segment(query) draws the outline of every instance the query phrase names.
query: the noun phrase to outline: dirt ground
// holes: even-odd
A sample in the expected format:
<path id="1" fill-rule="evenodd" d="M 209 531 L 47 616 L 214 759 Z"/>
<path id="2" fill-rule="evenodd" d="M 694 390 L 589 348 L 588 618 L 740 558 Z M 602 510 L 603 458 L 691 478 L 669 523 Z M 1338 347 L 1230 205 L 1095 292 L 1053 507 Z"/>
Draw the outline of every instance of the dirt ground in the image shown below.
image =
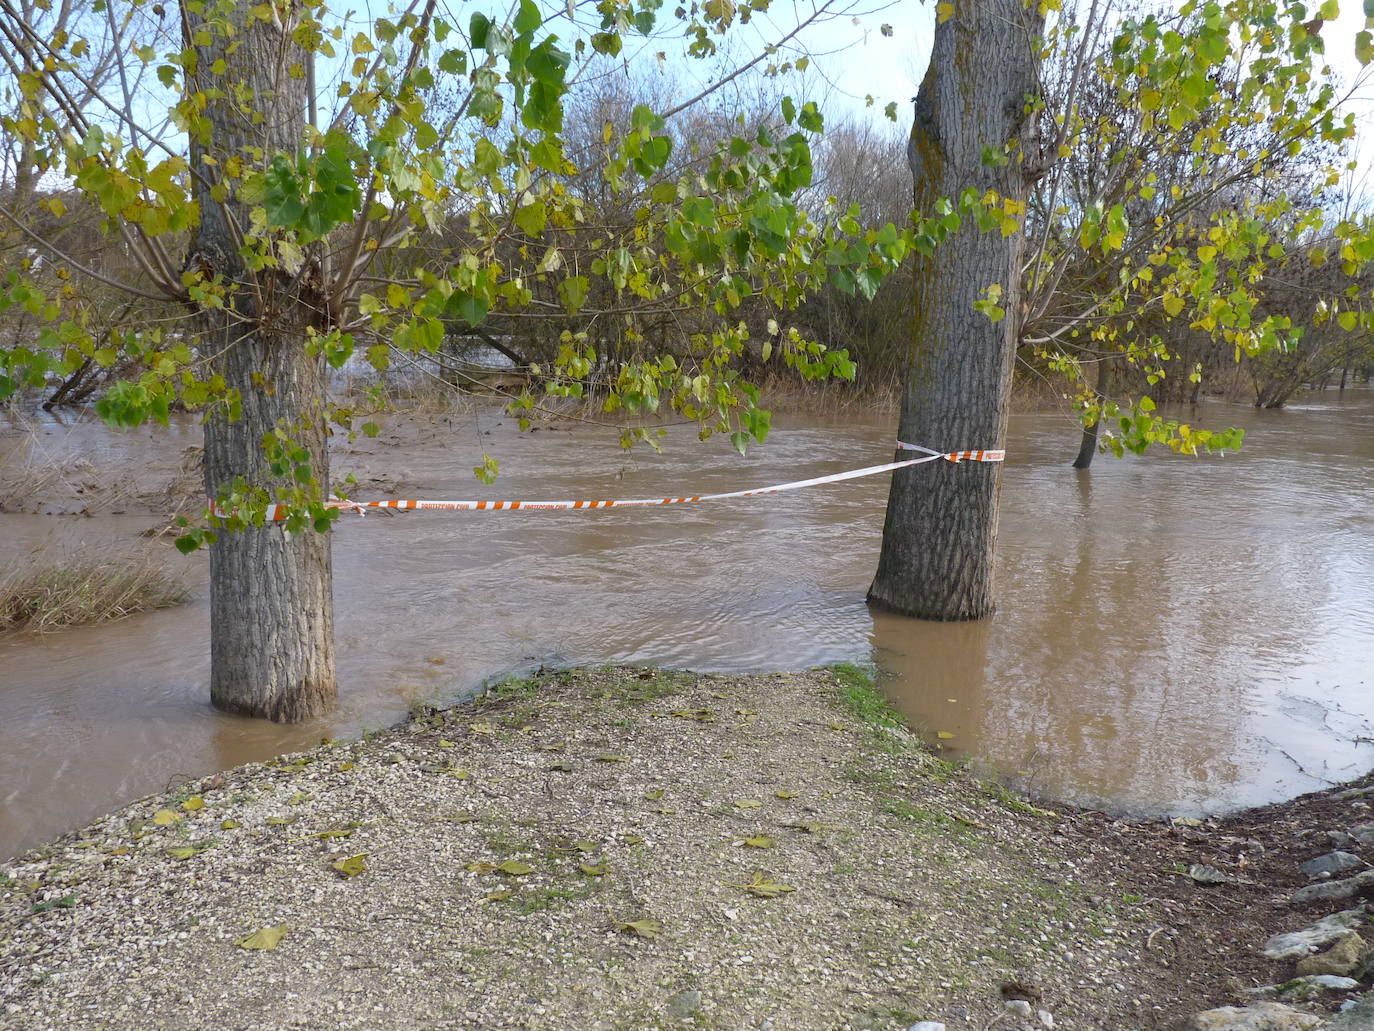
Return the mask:
<path id="1" fill-rule="evenodd" d="M 859 671 L 742 676 L 623 670 L 560 672 L 511 683 L 473 704 L 423 713 L 397 730 L 241 768 L 135 804 L 0 869 L 0 1028 L 525 1029 L 704 1027 L 722 1029 L 903 1029 L 931 1020 L 950 1029 L 1043 1027 L 1124 1031 L 1168 1028 L 1195 1011 L 1244 1001 L 1243 989 L 1289 980 L 1293 966 L 1259 954 L 1266 939 L 1358 902 L 1292 905 L 1288 896 L 1306 882 L 1296 865 L 1332 848 L 1325 833 L 1369 821 L 1371 794 L 1330 791 L 1218 821 L 1130 823 L 1099 813 L 1040 807 L 935 758 L 903 728 Z M 1328 1012 L 1348 993 L 1330 993 L 1306 1006 Z M 1200 863 L 1213 869 L 1203 884 L 1186 872 Z"/>

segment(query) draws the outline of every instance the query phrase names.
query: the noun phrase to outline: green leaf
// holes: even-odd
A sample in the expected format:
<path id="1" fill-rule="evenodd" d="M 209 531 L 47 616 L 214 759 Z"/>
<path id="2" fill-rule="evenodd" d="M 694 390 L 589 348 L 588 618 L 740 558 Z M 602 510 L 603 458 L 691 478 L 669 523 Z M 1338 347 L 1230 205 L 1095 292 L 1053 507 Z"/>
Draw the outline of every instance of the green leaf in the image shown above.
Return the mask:
<path id="1" fill-rule="evenodd" d="M 288 931 L 288 927 L 283 925 L 260 928 L 236 942 L 237 946 L 243 949 L 268 951 L 276 949 Z"/>
<path id="2" fill-rule="evenodd" d="M 495 867 L 495 871 L 508 876 L 517 877 L 525 876 L 534 872 L 534 868 L 527 864 L 518 860 L 510 859 L 499 864 Z"/>
<path id="3" fill-rule="evenodd" d="M 543 19 L 538 7 L 532 0 L 520 0 L 518 12 L 512 24 L 516 33 L 522 35 L 530 34 L 541 26 Z"/>
<path id="4" fill-rule="evenodd" d="M 492 24 L 489 18 L 481 12 L 476 12 L 471 16 L 469 30 L 469 38 L 472 46 L 476 49 L 485 49 L 487 45 L 487 40 Z"/>
<path id="5" fill-rule="evenodd" d="M 774 847 L 775 843 L 774 839 L 765 835 L 757 835 L 743 840 L 744 846 L 760 849 L 769 849 Z"/>

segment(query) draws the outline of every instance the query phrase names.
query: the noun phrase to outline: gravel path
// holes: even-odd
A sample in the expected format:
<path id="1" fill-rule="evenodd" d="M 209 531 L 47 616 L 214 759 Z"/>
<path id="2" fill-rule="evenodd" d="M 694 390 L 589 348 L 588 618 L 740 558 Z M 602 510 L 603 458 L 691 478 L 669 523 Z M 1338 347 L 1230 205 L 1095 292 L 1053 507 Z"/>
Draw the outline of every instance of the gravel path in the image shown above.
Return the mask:
<path id="1" fill-rule="evenodd" d="M 555 674 L 499 688 L 478 703 L 422 715 L 398 730 L 230 771 L 173 794 L 142 800 L 51 846 L 0 867 L 0 1028 L 20 1029 L 560 1029 L 904 1029 L 921 1020 L 948 1021 L 950 1028 L 1044 1026 L 1043 1008 L 1057 1028 L 1154 1029 L 1209 1000 L 1156 949 L 1163 924 L 1120 877 L 1112 842 L 1069 817 L 1028 805 L 933 758 L 884 711 L 862 679 L 846 671 L 735 677 L 617 670 Z M 1004 994 L 1034 1003 L 1008 1010 Z"/>

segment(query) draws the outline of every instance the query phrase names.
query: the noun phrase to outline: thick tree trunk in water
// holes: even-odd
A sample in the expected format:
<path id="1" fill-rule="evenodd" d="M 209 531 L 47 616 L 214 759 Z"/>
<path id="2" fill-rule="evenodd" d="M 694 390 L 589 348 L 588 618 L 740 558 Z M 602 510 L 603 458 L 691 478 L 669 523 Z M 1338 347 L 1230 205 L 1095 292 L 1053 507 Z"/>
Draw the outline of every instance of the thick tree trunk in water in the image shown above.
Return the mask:
<path id="1" fill-rule="evenodd" d="M 916 266 L 914 352 L 904 394 L 899 436 L 904 441 L 941 450 L 1001 448 L 1004 439 L 1020 306 L 1023 233 L 982 232 L 967 218 L 962 227 Z M 937 26 L 930 65 L 919 91 L 909 153 L 917 212 L 931 216 L 940 197 L 956 200 L 971 187 L 981 196 L 988 190 L 1025 204 L 1030 182 L 1019 148 L 1031 146 L 1034 124 L 1026 103 L 1039 92 L 1035 52 L 1042 22 L 1019 0 L 963 0 L 954 4 L 954 15 Z M 935 462 L 894 472 L 878 570 L 868 596 L 871 603 L 916 617 L 940 620 L 977 619 L 991 614 L 994 606 L 992 557 L 996 536 L 1000 464 Z M 991 284 L 1000 284 L 1006 317 L 995 323 L 972 307 Z M 1005 153 L 1010 157 L 1000 168 L 983 157 Z"/>
<path id="2" fill-rule="evenodd" d="M 227 37 L 222 24 L 209 27 L 212 43 L 198 47 L 200 69 L 225 61 L 206 107 L 209 135 L 191 146 L 201 220 L 193 238 L 189 266 L 231 284 L 224 308 L 201 310 L 202 352 L 213 357 L 213 368 L 241 398 L 241 413 L 233 420 L 221 405 L 212 411 L 205 427 L 205 480 L 210 497 L 239 477 L 259 486 L 274 483 L 262 442 L 278 428 L 307 453 L 314 480 L 327 488 L 329 471 L 324 416 L 325 387 L 323 357 L 305 353 L 306 327 L 320 324 L 317 268 L 309 263 L 297 277 L 282 270 L 248 271 L 231 224 L 250 225 L 249 207 L 232 198 L 220 204 L 210 193 L 228 159 L 241 158 L 248 167 L 283 152 L 293 160 L 305 134 L 305 80 L 295 73 L 309 58 L 290 38 L 291 25 L 252 16 L 245 1 L 227 12 L 235 30 Z M 290 535 L 278 524 L 220 533 L 211 550 L 211 700 L 221 709 L 286 722 L 301 720 L 326 712 L 336 704 L 329 536 L 312 530 Z M 189 8 L 184 13 L 190 34 L 205 24 Z M 206 90 L 212 83 L 192 81 L 191 89 Z"/>

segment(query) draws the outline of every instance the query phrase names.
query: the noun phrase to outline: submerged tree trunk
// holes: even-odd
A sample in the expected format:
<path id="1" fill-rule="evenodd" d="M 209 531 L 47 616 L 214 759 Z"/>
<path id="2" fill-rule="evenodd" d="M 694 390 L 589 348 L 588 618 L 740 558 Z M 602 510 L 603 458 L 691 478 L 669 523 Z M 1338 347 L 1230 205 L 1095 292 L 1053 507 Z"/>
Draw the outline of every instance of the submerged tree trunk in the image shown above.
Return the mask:
<path id="1" fill-rule="evenodd" d="M 960 229 L 940 245 L 934 257 L 919 257 L 916 265 L 914 349 L 904 394 L 899 436 L 903 441 L 941 450 L 1001 448 L 1004 439 L 1020 306 L 1023 233 L 983 232 L 967 217 Z M 909 150 L 916 212 L 931 216 L 940 197 L 956 200 L 970 187 L 981 197 L 989 189 L 1024 206 L 1031 182 L 1020 147 L 1031 147 L 1035 118 L 1026 108 L 1039 91 L 1036 54 L 1042 22 L 1022 0 L 963 0 L 954 4 L 954 14 L 937 26 L 930 65 L 919 90 Z M 871 603 L 909 615 L 936 620 L 976 619 L 990 615 L 994 606 L 992 557 L 996 536 L 1000 464 L 941 462 L 896 471 L 893 475 L 878 570 L 868 596 Z M 972 307 L 992 284 L 999 284 L 1006 317 L 996 322 Z"/>
<path id="2" fill-rule="evenodd" d="M 228 286 L 223 305 L 200 309 L 201 344 L 215 371 L 242 400 L 236 417 L 217 404 L 205 424 L 205 481 L 211 497 L 240 477 L 257 486 L 281 481 L 272 474 L 263 442 L 279 430 L 306 454 L 314 482 L 327 486 L 329 472 L 324 415 L 325 385 L 323 357 L 306 353 L 306 328 L 320 323 L 318 270 L 308 262 L 298 276 L 275 268 L 248 270 L 234 228 L 250 225 L 249 205 L 213 189 L 231 158 L 259 168 L 279 152 L 294 158 L 305 134 L 305 79 L 295 72 L 309 60 L 280 19 L 281 7 L 268 20 L 253 15 L 247 2 L 215 9 L 215 21 L 201 21 L 194 4 L 183 11 L 189 39 L 198 41 L 198 68 L 210 69 L 220 60 L 225 70 L 211 83 L 188 82 L 188 93 L 200 89 L 207 95 L 204 132 L 192 132 L 191 156 L 201 216 L 187 266 L 208 281 L 218 277 Z M 331 710 L 336 701 L 329 536 L 312 530 L 289 535 L 280 523 L 221 533 L 211 549 L 211 700 L 228 711 L 286 722 L 302 720 Z"/>
<path id="3" fill-rule="evenodd" d="M 1082 428 L 1079 451 L 1072 465 L 1073 469 L 1088 470 L 1097 451 L 1101 424 L 1100 414 L 1089 424 L 1085 424 Z M 1107 358 L 1099 358 L 1096 363 L 1096 382 L 1094 388 L 1096 398 L 1099 403 L 1105 402 L 1108 388 Z"/>

